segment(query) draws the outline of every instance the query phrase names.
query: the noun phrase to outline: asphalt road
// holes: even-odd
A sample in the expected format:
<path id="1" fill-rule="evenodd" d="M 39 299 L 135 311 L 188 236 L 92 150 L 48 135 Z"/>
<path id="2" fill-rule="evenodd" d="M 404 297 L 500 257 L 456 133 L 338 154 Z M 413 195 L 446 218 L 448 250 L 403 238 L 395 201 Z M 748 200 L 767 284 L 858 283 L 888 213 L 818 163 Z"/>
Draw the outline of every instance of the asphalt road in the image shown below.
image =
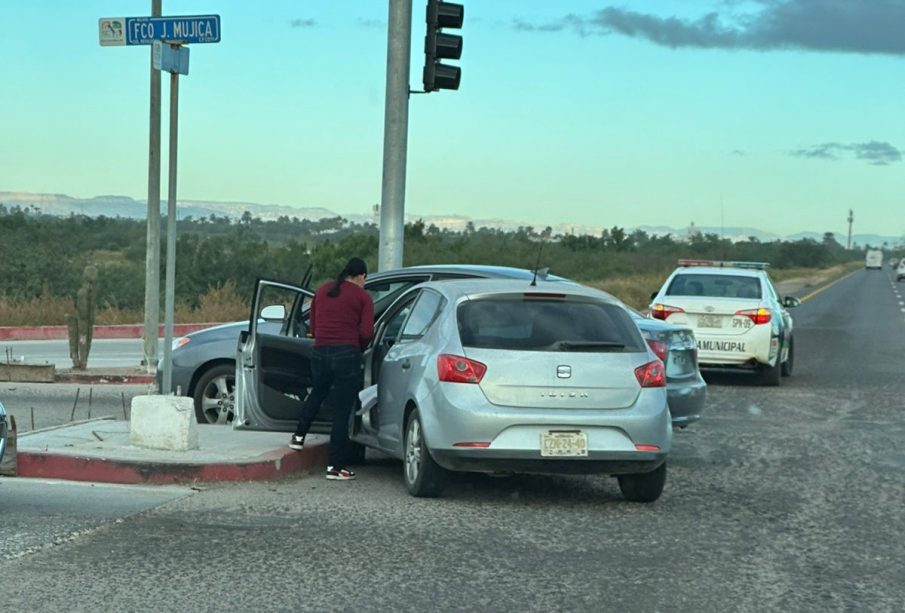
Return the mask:
<path id="1" fill-rule="evenodd" d="M 186 487 L 165 487 L 157 488 L 72 482 L 53 480 L 0 478 L 0 561 L 19 558 L 79 537 L 111 522 L 120 522 L 126 517 L 191 494 L 192 490 Z M 0 611 L 6 609 L 0 596 Z"/>
<path id="2" fill-rule="evenodd" d="M 54 364 L 59 368 L 70 368 L 72 363 L 69 353 L 69 340 L 29 340 L 27 341 L 3 341 L 0 345 L 0 359 L 7 360 L 7 350 L 13 360 L 36 364 Z M 125 366 L 140 366 L 143 358 L 143 341 L 139 339 L 93 339 L 89 353 L 88 368 L 120 367 Z M 160 338 L 158 346 L 162 357 L 164 339 Z"/>
<path id="3" fill-rule="evenodd" d="M 614 479 L 603 477 L 513 477 L 458 476 L 442 500 L 417 500 L 405 494 L 398 462 L 374 457 L 358 470 L 359 480 L 349 483 L 326 482 L 319 474 L 281 482 L 220 485 L 1 563 L 4 606 L 12 610 L 290 611 L 465 611 L 900 611 L 905 600 L 905 427 L 903 421 L 905 334 L 905 284 L 900 292 L 885 271 L 859 271 L 812 297 L 795 311 L 796 371 L 778 388 L 761 387 L 744 374 L 709 373 L 708 411 L 703 422 L 676 433 L 665 494 L 655 505 L 624 503 Z"/>

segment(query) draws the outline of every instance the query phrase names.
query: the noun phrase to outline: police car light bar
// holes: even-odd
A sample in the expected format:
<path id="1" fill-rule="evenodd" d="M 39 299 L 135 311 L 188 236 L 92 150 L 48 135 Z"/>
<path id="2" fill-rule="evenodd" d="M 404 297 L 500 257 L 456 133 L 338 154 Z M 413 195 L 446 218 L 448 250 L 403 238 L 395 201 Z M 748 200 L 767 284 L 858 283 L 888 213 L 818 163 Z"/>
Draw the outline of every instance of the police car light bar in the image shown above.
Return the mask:
<path id="1" fill-rule="evenodd" d="M 763 262 L 731 261 L 705 260 L 678 259 L 678 265 L 685 267 L 703 266 L 718 267 L 730 267 L 763 270 L 769 267 L 769 263 Z"/>

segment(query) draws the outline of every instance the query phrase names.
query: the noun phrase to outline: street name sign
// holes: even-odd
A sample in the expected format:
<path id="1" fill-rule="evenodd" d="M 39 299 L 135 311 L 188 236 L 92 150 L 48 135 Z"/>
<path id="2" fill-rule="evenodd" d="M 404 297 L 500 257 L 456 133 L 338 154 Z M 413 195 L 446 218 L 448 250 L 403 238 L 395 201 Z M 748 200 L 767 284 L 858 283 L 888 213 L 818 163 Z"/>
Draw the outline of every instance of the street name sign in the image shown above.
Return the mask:
<path id="1" fill-rule="evenodd" d="M 172 45 L 158 41 L 153 41 L 152 48 L 152 67 L 156 70 L 160 70 L 183 75 L 189 75 L 189 47 L 182 45 Z"/>
<path id="2" fill-rule="evenodd" d="M 220 43 L 220 15 L 201 15 L 199 16 L 127 17 L 102 18 L 98 20 L 99 29 L 99 41 L 101 46 L 146 45 L 151 45 L 155 40 L 174 44 Z"/>

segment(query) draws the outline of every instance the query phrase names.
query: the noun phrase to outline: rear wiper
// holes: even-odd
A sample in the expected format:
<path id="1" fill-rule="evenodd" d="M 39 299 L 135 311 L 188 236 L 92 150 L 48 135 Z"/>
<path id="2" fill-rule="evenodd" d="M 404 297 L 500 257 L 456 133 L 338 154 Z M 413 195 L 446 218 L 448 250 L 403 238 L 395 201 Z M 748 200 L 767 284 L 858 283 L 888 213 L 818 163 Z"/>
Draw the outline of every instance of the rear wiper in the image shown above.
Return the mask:
<path id="1" fill-rule="evenodd" d="M 598 351 L 602 350 L 617 351 L 624 350 L 626 344 L 612 341 L 559 341 L 553 345 L 557 351 Z"/>

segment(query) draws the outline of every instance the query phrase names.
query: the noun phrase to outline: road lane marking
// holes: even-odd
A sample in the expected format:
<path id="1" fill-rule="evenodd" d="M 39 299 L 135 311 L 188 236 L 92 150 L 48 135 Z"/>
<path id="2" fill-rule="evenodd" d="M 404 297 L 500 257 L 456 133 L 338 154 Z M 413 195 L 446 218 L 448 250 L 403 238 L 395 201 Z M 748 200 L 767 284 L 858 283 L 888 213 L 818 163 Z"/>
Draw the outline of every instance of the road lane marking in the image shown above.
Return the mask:
<path id="1" fill-rule="evenodd" d="M 855 270 L 850 273 L 815 290 L 807 294 L 800 299 L 801 302 L 805 302 L 816 295 L 841 281 L 846 279 L 852 276 L 861 270 Z"/>

